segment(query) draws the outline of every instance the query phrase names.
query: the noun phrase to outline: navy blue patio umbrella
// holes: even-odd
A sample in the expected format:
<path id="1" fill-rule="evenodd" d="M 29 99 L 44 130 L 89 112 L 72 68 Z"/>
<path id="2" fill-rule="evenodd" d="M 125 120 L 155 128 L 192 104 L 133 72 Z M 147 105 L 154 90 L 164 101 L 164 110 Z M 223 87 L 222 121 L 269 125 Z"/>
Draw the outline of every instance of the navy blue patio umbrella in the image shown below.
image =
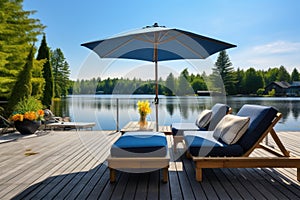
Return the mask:
<path id="1" fill-rule="evenodd" d="M 106 39 L 81 44 L 97 53 L 102 58 L 115 58 L 132 59 L 148 61 L 155 63 L 155 94 L 156 114 L 156 131 L 158 131 L 158 61 L 162 61 L 184 59 L 204 59 L 217 52 L 230 48 L 237 47 L 235 45 L 186 31 L 172 28 L 167 28 L 156 23 L 152 26 L 147 26 L 141 29 L 136 30 L 117 35 Z"/>

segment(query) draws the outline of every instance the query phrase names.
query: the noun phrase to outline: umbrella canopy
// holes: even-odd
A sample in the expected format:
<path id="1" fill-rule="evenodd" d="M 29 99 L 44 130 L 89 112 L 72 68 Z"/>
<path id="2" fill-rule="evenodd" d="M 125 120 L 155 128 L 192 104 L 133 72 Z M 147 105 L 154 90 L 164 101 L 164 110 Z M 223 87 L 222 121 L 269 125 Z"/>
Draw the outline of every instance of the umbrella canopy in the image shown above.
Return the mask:
<path id="1" fill-rule="evenodd" d="M 113 37 L 102 40 L 95 41 L 82 44 L 81 45 L 93 50 L 102 58 L 121 58 L 142 60 L 149 61 L 161 61 L 183 59 L 204 59 L 215 53 L 230 48 L 237 46 L 217 40 L 178 29 L 172 29 L 156 25 L 146 27 L 141 29 L 117 35 Z M 157 48 L 157 57 L 154 53 Z"/>
<path id="2" fill-rule="evenodd" d="M 147 26 L 141 29 L 124 33 L 102 40 L 95 41 L 82 44 L 80 44 L 94 51 L 102 58 L 118 58 L 142 60 L 155 62 L 155 70 L 156 92 L 155 96 L 156 112 L 156 129 L 158 132 L 158 116 L 157 112 L 158 96 L 158 77 L 157 62 L 162 61 L 184 59 L 204 59 L 215 53 L 229 48 L 236 47 L 236 45 L 231 44 L 210 38 L 186 31 L 177 29 L 167 28 L 163 26 L 159 26 L 156 22 L 153 26 Z"/>

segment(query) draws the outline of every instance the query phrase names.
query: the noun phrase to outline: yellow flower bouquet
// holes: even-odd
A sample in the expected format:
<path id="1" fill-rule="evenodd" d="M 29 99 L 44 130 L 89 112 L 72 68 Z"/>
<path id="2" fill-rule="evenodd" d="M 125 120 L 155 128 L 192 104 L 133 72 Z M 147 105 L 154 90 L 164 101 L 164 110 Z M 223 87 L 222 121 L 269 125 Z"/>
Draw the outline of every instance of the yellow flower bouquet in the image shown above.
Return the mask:
<path id="1" fill-rule="evenodd" d="M 150 104 L 148 100 L 144 100 L 146 101 L 139 101 L 137 102 L 138 110 L 138 111 L 140 115 L 140 122 L 139 122 L 141 126 L 145 126 L 147 124 L 146 119 L 147 114 L 150 114 L 151 112 Z"/>

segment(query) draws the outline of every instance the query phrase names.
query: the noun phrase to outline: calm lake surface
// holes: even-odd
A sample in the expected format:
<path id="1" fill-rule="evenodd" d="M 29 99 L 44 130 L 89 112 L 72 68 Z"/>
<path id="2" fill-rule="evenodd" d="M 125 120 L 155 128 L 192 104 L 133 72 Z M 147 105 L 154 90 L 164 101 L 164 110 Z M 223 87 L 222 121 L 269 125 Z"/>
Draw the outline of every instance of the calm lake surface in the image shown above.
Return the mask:
<path id="1" fill-rule="evenodd" d="M 159 96 L 160 99 L 158 108 L 159 112 L 159 125 L 169 125 L 174 122 L 194 122 L 200 112 L 205 109 L 209 109 L 216 103 L 225 103 L 232 107 L 234 115 L 245 104 L 255 104 L 273 106 L 279 110 L 283 115 L 283 117 L 275 127 L 276 130 L 281 131 L 300 131 L 299 114 L 300 116 L 300 98 L 275 98 L 253 97 L 201 97 L 197 96 L 193 97 L 173 97 Z M 84 122 L 96 122 L 96 127 L 92 130 L 116 130 L 117 116 L 117 109 L 119 114 L 119 127 L 121 128 L 126 125 L 129 121 L 137 121 L 139 117 L 136 104 L 138 100 L 149 100 L 149 103 L 153 101 L 154 95 L 72 95 L 55 103 L 52 109 L 56 116 L 71 116 L 71 121 Z M 147 120 L 155 121 L 155 105 L 151 103 L 152 113 L 147 116 Z"/>

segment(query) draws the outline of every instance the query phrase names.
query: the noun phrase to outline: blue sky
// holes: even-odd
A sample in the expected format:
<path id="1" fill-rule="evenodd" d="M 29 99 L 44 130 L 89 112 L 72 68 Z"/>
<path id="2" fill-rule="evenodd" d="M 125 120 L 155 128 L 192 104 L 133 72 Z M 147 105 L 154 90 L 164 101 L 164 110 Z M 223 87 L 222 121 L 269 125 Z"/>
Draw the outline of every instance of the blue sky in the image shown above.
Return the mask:
<path id="1" fill-rule="evenodd" d="M 238 45 L 237 48 L 226 50 L 235 69 L 239 68 L 246 69 L 253 66 L 257 69 L 266 69 L 283 65 L 291 72 L 294 67 L 300 71 L 300 25 L 299 21 L 300 1 L 296 0 L 289 0 L 285 1 L 279 0 L 192 0 L 188 1 L 180 0 L 157 0 L 145 1 L 141 0 L 123 1 L 112 0 L 108 1 L 92 0 L 85 1 L 73 0 L 24 0 L 24 10 L 34 10 L 38 11 L 32 17 L 40 19 L 43 24 L 47 26 L 45 30 L 48 46 L 53 49 L 61 48 L 70 66 L 72 79 L 83 78 L 91 76 L 113 77 L 118 76 L 124 76 L 124 73 L 129 73 L 127 68 L 127 72 L 121 70 L 113 65 L 131 66 L 131 62 L 124 63 L 114 62 L 109 69 L 101 69 L 99 74 L 95 73 L 95 68 L 89 70 L 84 66 L 91 62 L 95 65 L 100 65 L 108 62 L 101 60 L 87 48 L 80 46 L 81 43 L 101 39 L 126 31 L 143 27 L 147 25 L 151 25 L 155 22 L 168 27 L 182 29 Z M 185 63 L 171 63 L 165 69 L 170 69 L 174 64 L 174 70 L 179 72 L 186 67 Z M 217 53 L 209 58 L 212 64 L 216 61 Z M 143 64 L 137 64 L 143 68 Z"/>

